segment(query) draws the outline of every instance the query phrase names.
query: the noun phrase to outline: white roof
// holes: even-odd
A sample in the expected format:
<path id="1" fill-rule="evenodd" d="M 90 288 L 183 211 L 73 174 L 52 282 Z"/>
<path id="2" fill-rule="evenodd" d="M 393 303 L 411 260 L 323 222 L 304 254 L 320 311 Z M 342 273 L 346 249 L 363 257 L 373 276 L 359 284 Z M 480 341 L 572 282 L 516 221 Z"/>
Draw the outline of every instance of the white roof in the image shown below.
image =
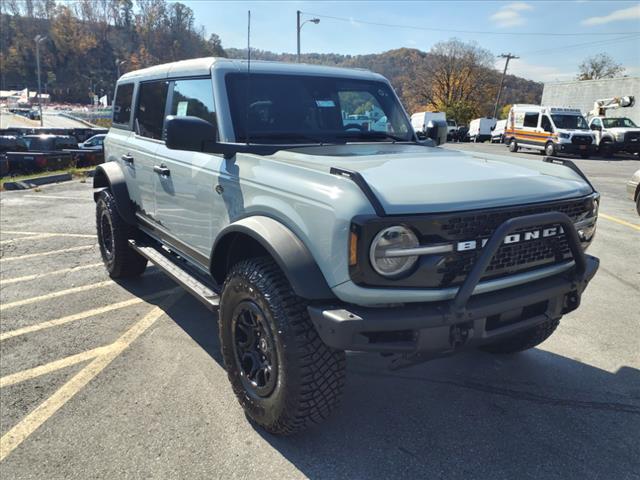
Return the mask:
<path id="1" fill-rule="evenodd" d="M 581 114 L 580 109 L 567 107 L 553 106 L 544 106 L 529 104 L 515 104 L 511 107 L 515 110 L 540 111 L 550 112 L 562 114 Z"/>
<path id="2" fill-rule="evenodd" d="M 172 77 L 206 75 L 210 74 L 211 69 L 238 72 L 247 72 L 247 60 L 206 57 L 164 64 L 126 73 L 120 77 L 119 81 L 139 79 L 151 80 Z M 290 74 L 345 77 L 369 80 L 384 80 L 384 76 L 365 70 L 323 66 L 317 65 L 251 60 L 251 73 Z"/>

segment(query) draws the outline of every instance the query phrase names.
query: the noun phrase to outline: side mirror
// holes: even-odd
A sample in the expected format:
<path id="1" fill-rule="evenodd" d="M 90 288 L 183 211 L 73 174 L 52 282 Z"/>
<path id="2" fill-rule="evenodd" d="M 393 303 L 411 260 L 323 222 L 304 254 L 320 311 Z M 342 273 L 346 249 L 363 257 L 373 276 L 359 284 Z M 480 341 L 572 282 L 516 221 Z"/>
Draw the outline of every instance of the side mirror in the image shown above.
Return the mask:
<path id="1" fill-rule="evenodd" d="M 427 138 L 432 139 L 436 145 L 440 145 L 446 143 L 447 139 L 448 127 L 445 121 L 439 120 L 430 120 L 427 125 L 425 133 Z"/>
<path id="2" fill-rule="evenodd" d="M 600 131 L 602 128 L 602 127 L 595 124 L 593 124 L 590 126 L 591 130 L 596 130 Z"/>
<path id="3" fill-rule="evenodd" d="M 166 133 L 165 138 L 166 145 L 169 149 L 215 153 L 217 129 L 215 125 L 198 117 L 190 116 L 175 116 L 171 115 L 166 117 L 165 124 Z"/>
<path id="4" fill-rule="evenodd" d="M 426 133 L 422 131 L 418 131 L 417 130 L 416 135 L 419 140 L 423 140 L 427 139 Z"/>

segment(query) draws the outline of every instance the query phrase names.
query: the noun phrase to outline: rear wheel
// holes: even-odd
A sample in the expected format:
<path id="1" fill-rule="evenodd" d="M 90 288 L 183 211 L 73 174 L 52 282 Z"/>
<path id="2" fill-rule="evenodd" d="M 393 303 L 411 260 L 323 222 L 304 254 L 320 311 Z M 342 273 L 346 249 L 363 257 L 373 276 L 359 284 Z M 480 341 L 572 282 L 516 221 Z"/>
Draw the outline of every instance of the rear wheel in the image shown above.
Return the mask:
<path id="1" fill-rule="evenodd" d="M 248 417 L 269 432 L 284 435 L 293 434 L 325 419 L 337 407 L 343 389 L 345 372 L 345 352 L 328 348 L 321 340 L 308 315 L 305 301 L 296 296 L 286 278 L 277 265 L 268 257 L 244 260 L 234 266 L 223 286 L 219 319 L 219 335 L 226 370 L 234 392 Z"/>
<path id="2" fill-rule="evenodd" d="M 481 349 L 491 353 L 500 354 L 507 354 L 514 353 L 530 349 L 538 345 L 551 336 L 556 329 L 559 323 L 559 319 L 553 319 L 545 322 L 530 329 L 515 335 L 488 345 L 482 346 Z"/>
<path id="3" fill-rule="evenodd" d="M 147 259 L 142 256 L 129 247 L 128 240 L 135 237 L 136 229 L 125 222 L 117 211 L 114 198 L 109 190 L 101 192 L 96 204 L 96 213 L 97 233 L 102 259 L 111 278 L 137 277 L 143 273 L 147 264 Z"/>
<path id="4" fill-rule="evenodd" d="M 509 148 L 509 151 L 514 153 L 518 151 L 519 147 L 518 148 L 517 142 L 515 138 L 512 138 L 509 143 L 508 150 Z"/>

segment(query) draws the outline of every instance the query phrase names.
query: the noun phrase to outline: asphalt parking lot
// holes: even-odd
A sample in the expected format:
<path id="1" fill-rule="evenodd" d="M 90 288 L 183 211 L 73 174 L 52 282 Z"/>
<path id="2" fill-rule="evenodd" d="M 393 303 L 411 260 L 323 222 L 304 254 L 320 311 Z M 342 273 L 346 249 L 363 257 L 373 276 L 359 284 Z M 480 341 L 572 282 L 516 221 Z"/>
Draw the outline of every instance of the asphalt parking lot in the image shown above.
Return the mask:
<path id="1" fill-rule="evenodd" d="M 370 355 L 349 355 L 346 393 L 340 409 L 327 423 L 294 438 L 277 438 L 255 429 L 247 422 L 229 386 L 218 350 L 216 318 L 152 266 L 139 280 L 111 282 L 102 267 L 96 242 L 91 184 L 75 181 L 30 191 L 0 193 L 0 473 L 3 478 L 201 478 L 320 479 L 351 478 L 640 479 L 640 219 L 624 190 L 624 184 L 640 166 L 639 159 L 621 160 L 575 160 L 603 195 L 597 236 L 589 252 L 601 258 L 600 270 L 586 292 L 580 309 L 564 318 L 556 334 L 538 348 L 515 356 L 494 356 L 478 351 L 393 372 L 385 370 L 385 359 Z M 447 145 L 446 147 L 507 154 L 503 145 Z M 542 160 L 540 154 L 521 154 L 533 162 Z"/>

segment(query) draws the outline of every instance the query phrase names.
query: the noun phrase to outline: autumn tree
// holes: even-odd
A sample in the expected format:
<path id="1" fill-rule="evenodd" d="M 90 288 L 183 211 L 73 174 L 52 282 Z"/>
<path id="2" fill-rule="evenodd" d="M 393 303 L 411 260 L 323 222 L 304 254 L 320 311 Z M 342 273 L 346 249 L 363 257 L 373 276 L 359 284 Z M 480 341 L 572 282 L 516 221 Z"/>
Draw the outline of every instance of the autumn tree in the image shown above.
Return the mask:
<path id="1" fill-rule="evenodd" d="M 605 53 L 601 53 L 587 58 L 579 65 L 579 72 L 577 76 L 577 80 L 592 80 L 606 78 L 612 78 L 620 76 L 625 71 L 624 67 L 616 62 L 612 57 Z"/>
<path id="2" fill-rule="evenodd" d="M 430 109 L 446 112 L 460 123 L 467 123 L 473 116 L 480 115 L 485 98 L 495 91 L 495 77 L 492 73 L 493 69 L 494 57 L 489 51 L 480 47 L 473 43 L 465 43 L 456 39 L 438 43 L 429 51 L 430 62 L 416 74 L 410 88 L 420 104 L 427 105 Z"/>

